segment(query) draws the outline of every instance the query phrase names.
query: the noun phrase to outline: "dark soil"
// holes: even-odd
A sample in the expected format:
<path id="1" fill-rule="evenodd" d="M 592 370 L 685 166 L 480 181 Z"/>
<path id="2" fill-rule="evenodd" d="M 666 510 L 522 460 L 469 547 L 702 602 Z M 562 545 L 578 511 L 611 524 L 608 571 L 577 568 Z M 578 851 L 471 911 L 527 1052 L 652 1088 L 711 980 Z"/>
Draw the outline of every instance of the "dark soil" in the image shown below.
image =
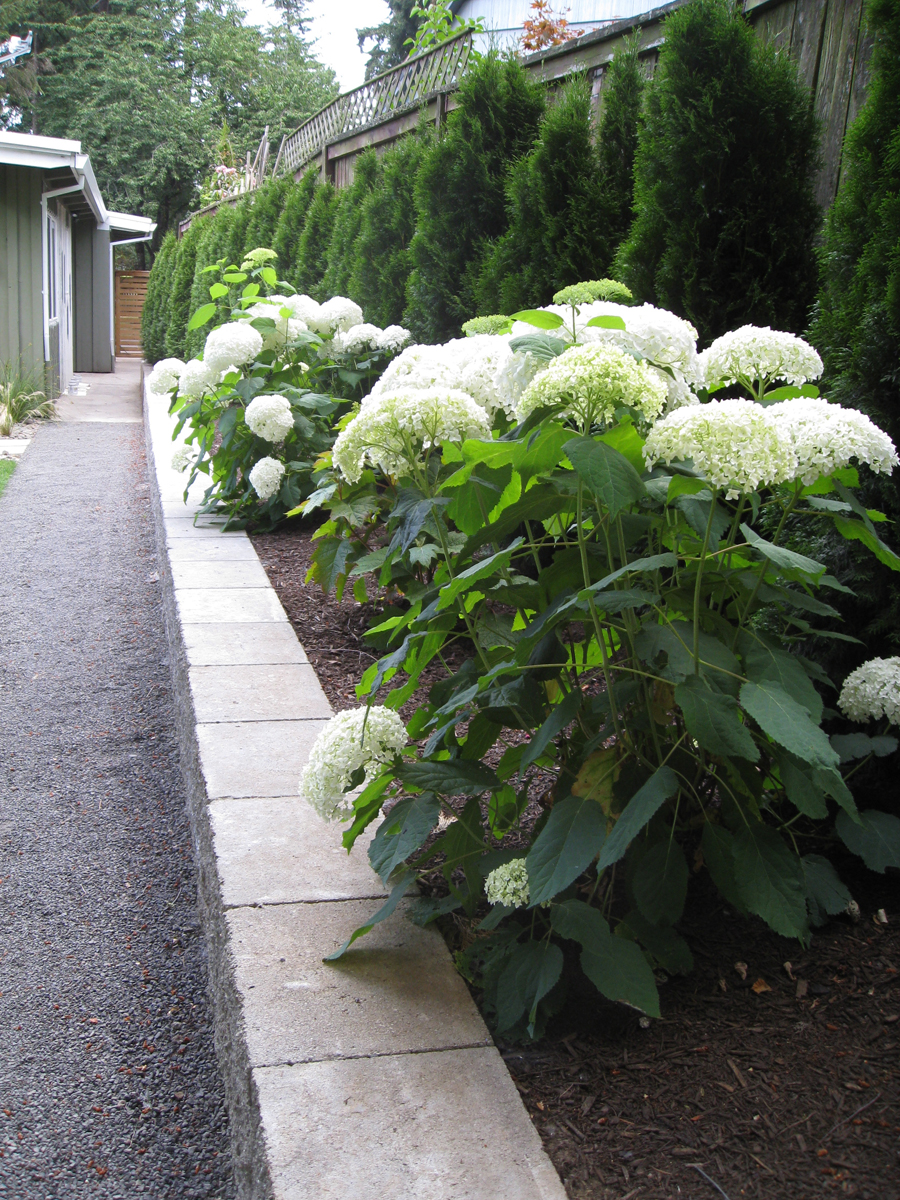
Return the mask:
<path id="1" fill-rule="evenodd" d="M 900 907 L 896 877 L 873 875 L 849 860 L 837 865 L 863 911 L 858 925 L 843 917 L 816 932 L 808 948 L 776 935 L 758 921 L 738 918 L 698 881 L 681 927 L 695 955 L 695 971 L 685 978 L 660 979 L 662 1018 L 643 1029 L 636 1013 L 589 994 L 572 997 L 541 1043 L 527 1047 L 497 1043 L 572 1200 L 668 1200 L 675 1197 L 759 1197 L 768 1200 L 816 1200 L 820 1197 L 857 1196 L 864 1200 L 900 1200 Z M 371 614 L 348 595 L 340 605 L 304 581 L 312 547 L 310 529 L 287 528 L 252 540 L 334 708 L 355 707 L 354 684 L 375 655 L 360 641 Z M 875 915 L 886 909 L 887 926 Z"/>

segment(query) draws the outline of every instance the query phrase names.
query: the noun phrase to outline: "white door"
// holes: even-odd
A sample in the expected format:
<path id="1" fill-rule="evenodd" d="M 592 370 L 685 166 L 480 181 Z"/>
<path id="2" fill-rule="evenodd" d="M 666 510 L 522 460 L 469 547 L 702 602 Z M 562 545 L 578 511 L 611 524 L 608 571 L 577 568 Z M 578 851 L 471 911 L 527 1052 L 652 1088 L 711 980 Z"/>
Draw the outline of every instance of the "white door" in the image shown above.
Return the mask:
<path id="1" fill-rule="evenodd" d="M 70 213 L 60 205 L 58 248 L 59 259 L 58 267 L 60 359 L 60 390 L 65 391 L 73 371 L 73 326 L 72 303 L 73 294 L 72 275 L 72 225 Z"/>

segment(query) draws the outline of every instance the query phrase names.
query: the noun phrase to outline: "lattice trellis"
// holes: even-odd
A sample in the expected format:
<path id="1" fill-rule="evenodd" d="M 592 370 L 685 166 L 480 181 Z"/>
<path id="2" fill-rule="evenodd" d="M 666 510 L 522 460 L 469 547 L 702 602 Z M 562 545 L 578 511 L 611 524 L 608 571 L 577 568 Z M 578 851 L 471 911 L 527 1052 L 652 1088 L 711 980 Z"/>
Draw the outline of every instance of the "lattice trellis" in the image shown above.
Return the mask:
<path id="1" fill-rule="evenodd" d="M 429 51 L 385 72 L 357 88 L 338 97 L 284 140 L 279 159 L 280 172 L 292 173 L 310 161 L 331 141 L 418 106 L 433 94 L 449 90 L 457 85 L 468 64 L 472 48 L 472 33 L 467 31 Z"/>

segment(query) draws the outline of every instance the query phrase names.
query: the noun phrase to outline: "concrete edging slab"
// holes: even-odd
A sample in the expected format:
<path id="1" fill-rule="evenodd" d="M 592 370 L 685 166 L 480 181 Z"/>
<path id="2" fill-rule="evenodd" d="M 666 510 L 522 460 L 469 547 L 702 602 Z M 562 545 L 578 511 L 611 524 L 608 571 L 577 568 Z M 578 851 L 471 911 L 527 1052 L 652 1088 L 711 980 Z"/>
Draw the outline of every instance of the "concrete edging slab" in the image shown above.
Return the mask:
<path id="1" fill-rule="evenodd" d="M 440 935 L 397 918 L 380 926 L 332 966 L 321 958 L 374 910 L 385 891 L 365 858 L 365 841 L 348 857 L 340 845 L 340 828 L 325 826 L 294 793 L 312 741 L 333 712 L 245 533 L 222 534 L 215 518 L 195 518 L 197 500 L 182 501 L 184 478 L 170 469 L 173 424 L 164 399 L 144 391 L 144 410 L 150 478 L 179 743 L 198 871 L 201 914 L 206 931 L 217 1046 L 231 1122 L 235 1177 L 240 1200 L 365 1200 L 377 1193 L 391 1200 L 563 1200 L 566 1194 Z"/>

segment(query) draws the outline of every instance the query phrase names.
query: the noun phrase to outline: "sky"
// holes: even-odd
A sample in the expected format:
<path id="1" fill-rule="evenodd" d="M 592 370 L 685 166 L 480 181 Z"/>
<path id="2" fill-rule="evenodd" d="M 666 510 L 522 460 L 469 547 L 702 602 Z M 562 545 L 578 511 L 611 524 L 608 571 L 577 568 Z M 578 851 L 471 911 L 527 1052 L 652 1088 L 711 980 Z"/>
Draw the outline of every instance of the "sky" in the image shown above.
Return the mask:
<path id="1" fill-rule="evenodd" d="M 319 59 L 335 70 L 344 91 L 363 83 L 366 58 L 359 50 L 356 33 L 356 28 L 378 25 L 388 19 L 389 11 L 386 0 L 311 0 L 308 10 L 312 18 L 311 36 L 317 40 L 316 53 Z M 278 20 L 277 10 L 265 0 L 238 0 L 248 15 L 248 23 L 265 25 Z"/>

